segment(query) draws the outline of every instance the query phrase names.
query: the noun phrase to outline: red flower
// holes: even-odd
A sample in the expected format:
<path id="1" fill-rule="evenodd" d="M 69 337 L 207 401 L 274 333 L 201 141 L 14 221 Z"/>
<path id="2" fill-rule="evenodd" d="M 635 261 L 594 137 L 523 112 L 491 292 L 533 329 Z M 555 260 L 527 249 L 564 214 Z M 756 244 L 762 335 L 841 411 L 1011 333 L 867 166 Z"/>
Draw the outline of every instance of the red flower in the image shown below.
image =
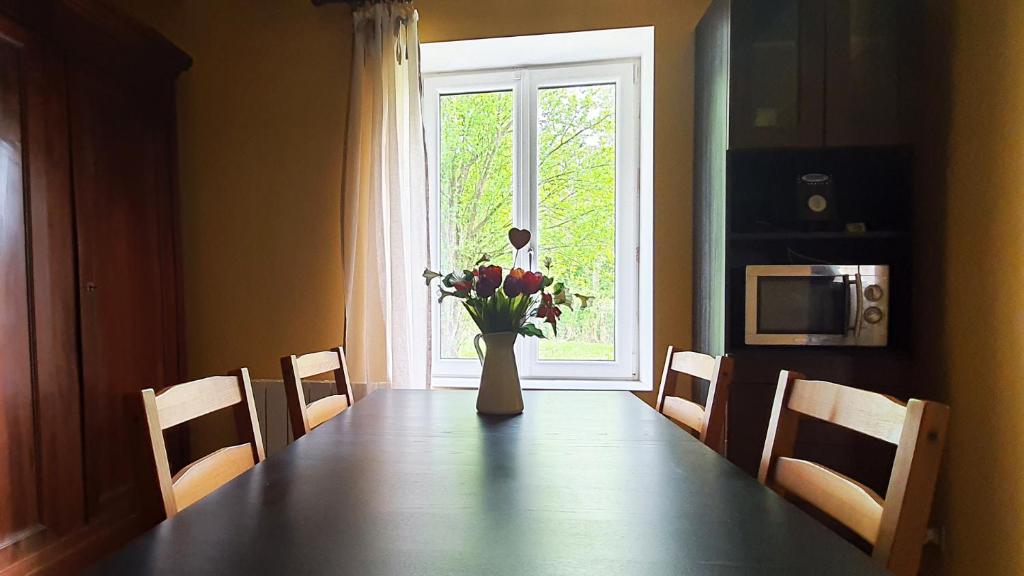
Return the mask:
<path id="1" fill-rule="evenodd" d="M 538 272 L 525 272 L 522 277 L 522 290 L 524 294 L 529 295 L 535 294 L 541 289 L 543 281 L 543 275 Z"/>
<path id="2" fill-rule="evenodd" d="M 464 292 L 468 293 L 472 288 L 472 280 L 461 280 L 454 283 L 453 287 L 456 292 Z"/>
<path id="3" fill-rule="evenodd" d="M 537 310 L 537 316 L 543 318 L 545 322 L 551 324 L 557 335 L 557 320 L 561 313 L 560 309 L 552 304 L 552 298 L 551 294 L 545 293 L 542 294 L 541 303 Z"/>
<path id="4" fill-rule="evenodd" d="M 492 296 L 497 288 L 501 285 L 502 270 L 500 266 L 494 265 L 482 266 L 475 270 L 473 274 L 477 277 L 476 290 L 478 296 L 484 298 Z"/>
<path id="5" fill-rule="evenodd" d="M 512 298 L 517 296 L 523 293 L 523 279 L 524 271 L 520 268 L 515 268 L 510 270 L 508 275 L 505 279 L 503 286 L 503 291 L 507 297 Z"/>
<path id="6" fill-rule="evenodd" d="M 535 272 L 527 272 L 520 268 L 515 268 L 510 271 L 503 284 L 503 289 L 506 295 L 511 298 L 521 294 L 529 296 L 536 293 L 541 289 L 543 281 L 542 274 Z"/>

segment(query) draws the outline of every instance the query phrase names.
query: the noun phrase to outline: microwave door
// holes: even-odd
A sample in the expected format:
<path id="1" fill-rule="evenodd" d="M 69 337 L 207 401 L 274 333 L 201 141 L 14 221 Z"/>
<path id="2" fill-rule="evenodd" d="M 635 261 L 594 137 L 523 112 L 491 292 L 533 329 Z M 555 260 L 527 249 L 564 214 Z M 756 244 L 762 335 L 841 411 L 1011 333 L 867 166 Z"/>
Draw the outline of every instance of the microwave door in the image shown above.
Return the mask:
<path id="1" fill-rule="evenodd" d="M 849 340 L 854 327 L 850 318 L 857 315 L 856 304 L 849 299 L 856 283 L 856 278 L 842 274 L 818 275 L 765 275 L 752 276 L 748 301 L 750 312 L 747 339 L 749 344 L 776 345 L 842 345 Z"/>

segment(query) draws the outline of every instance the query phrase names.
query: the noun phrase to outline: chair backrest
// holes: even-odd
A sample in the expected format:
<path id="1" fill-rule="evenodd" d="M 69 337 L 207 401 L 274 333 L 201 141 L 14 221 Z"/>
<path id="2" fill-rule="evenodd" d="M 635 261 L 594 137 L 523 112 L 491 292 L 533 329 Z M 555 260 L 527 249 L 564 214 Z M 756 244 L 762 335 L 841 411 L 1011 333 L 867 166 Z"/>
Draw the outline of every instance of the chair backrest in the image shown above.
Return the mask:
<path id="1" fill-rule="evenodd" d="M 286 356 L 281 358 L 282 373 L 285 387 L 290 421 L 294 438 L 298 439 L 325 421 L 337 415 L 353 404 L 354 399 L 343 348 L 339 347 L 331 350 L 306 354 L 301 356 Z M 302 386 L 302 379 L 311 376 L 333 371 L 337 394 L 326 397 L 307 405 Z"/>
<path id="2" fill-rule="evenodd" d="M 692 351 L 677 351 L 669 345 L 667 353 L 656 405 L 658 411 L 690 429 L 707 445 L 721 454 L 725 453 L 727 402 L 732 374 L 732 359 L 724 356 L 715 357 Z M 690 400 L 672 395 L 675 391 L 678 372 L 709 381 L 706 405 L 702 406 Z"/>
<path id="3" fill-rule="evenodd" d="M 849 528 L 873 546 L 873 557 L 877 563 L 895 574 L 908 576 L 917 574 L 948 423 L 949 408 L 941 403 L 913 399 L 905 404 L 891 397 L 829 382 L 806 380 L 801 373 L 781 371 L 759 471 L 759 481 L 785 496 L 808 503 Z M 821 465 L 793 457 L 799 422 L 803 416 L 817 418 L 897 446 L 892 472 L 884 499 L 867 486 Z"/>
<path id="4" fill-rule="evenodd" d="M 142 397 L 157 474 L 165 511 L 168 518 L 207 495 L 220 486 L 264 460 L 265 452 L 256 413 L 248 370 L 244 368 L 231 375 L 210 377 L 168 387 L 156 392 L 152 389 L 142 390 Z M 218 450 L 186 466 L 172 478 L 163 434 L 164 430 L 227 407 L 233 410 L 237 429 L 243 443 Z"/>

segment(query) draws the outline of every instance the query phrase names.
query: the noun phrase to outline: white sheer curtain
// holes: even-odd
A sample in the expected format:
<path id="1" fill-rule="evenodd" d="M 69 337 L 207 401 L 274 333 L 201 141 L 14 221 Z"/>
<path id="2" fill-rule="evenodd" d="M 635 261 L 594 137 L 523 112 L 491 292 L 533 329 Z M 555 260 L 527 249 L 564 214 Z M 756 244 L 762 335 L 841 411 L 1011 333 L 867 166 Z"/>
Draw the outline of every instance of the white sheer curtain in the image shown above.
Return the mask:
<path id="1" fill-rule="evenodd" d="M 386 2 L 362 7 L 354 13 L 355 34 L 346 159 L 343 224 L 346 301 L 346 353 L 352 382 L 366 384 L 370 387 L 422 388 L 428 385 L 429 293 L 419 274 L 429 264 L 426 167 L 421 114 L 417 12 L 411 4 Z"/>

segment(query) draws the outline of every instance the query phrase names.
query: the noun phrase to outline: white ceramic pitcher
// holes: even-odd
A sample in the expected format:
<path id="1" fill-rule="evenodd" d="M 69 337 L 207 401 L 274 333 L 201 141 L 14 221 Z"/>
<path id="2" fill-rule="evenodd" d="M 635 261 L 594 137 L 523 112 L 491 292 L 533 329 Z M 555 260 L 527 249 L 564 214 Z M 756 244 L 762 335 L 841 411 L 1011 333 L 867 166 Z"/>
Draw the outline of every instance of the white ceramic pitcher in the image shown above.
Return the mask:
<path id="1" fill-rule="evenodd" d="M 514 349 L 517 336 L 517 332 L 499 332 L 487 334 L 477 334 L 474 339 L 474 345 L 483 368 L 481 376 L 476 407 L 478 413 L 494 415 L 513 415 L 521 413 L 524 408 Z M 481 338 L 485 344 L 486 352 L 481 350 L 480 343 Z"/>

